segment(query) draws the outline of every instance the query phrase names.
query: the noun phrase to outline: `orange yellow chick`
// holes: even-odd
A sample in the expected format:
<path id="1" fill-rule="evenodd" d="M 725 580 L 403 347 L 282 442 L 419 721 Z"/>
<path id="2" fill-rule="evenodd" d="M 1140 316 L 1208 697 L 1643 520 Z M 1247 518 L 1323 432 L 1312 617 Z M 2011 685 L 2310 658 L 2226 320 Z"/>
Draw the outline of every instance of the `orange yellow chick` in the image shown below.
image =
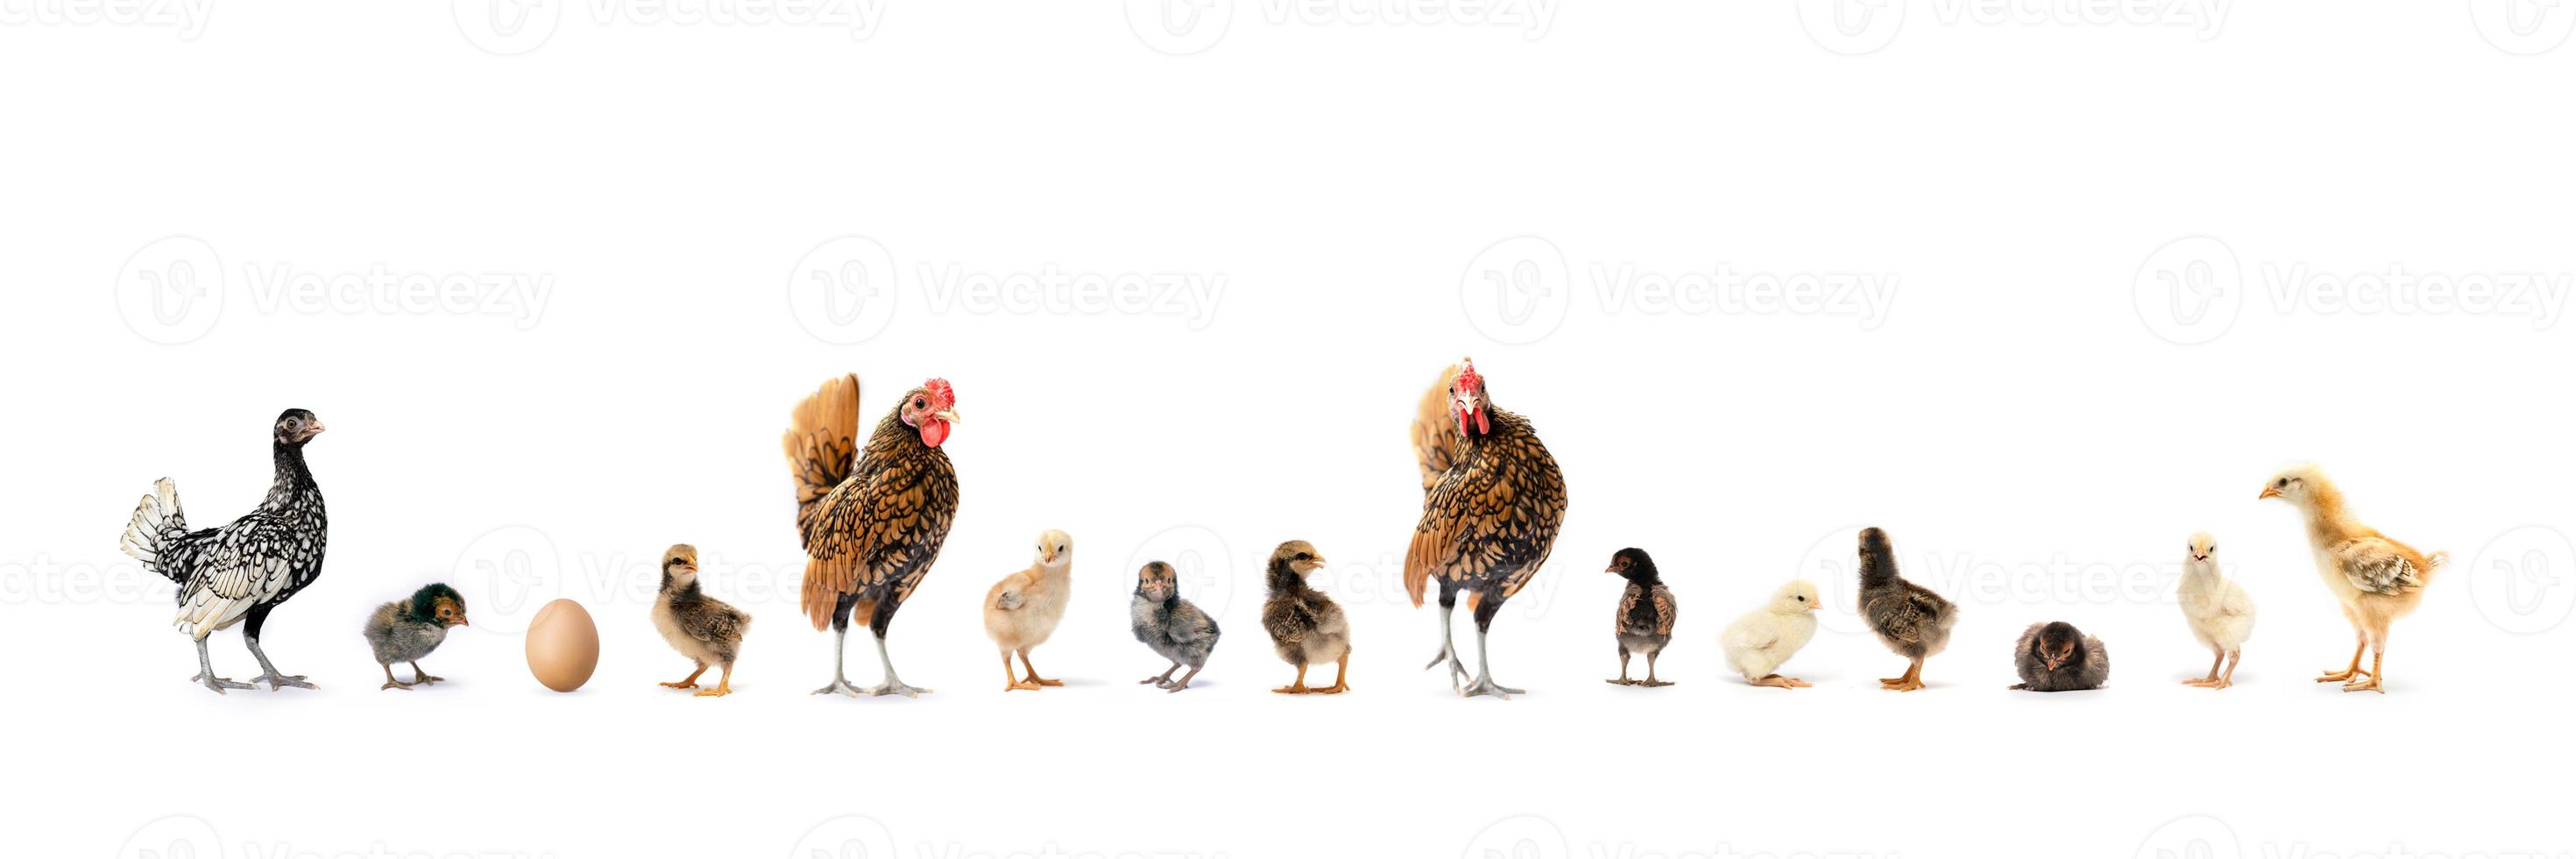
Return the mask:
<path id="1" fill-rule="evenodd" d="M 991 587 L 983 603 L 984 627 L 999 649 L 1006 676 L 1006 691 L 1039 689 L 1062 685 L 1062 681 L 1039 677 L 1028 657 L 1031 650 L 1049 638 L 1063 617 L 1069 598 L 1070 537 L 1061 530 L 1048 530 L 1037 537 L 1035 559 L 1029 568 L 1010 574 Z M 1019 677 L 1011 662 L 1015 652 L 1027 673 L 1026 680 Z"/>

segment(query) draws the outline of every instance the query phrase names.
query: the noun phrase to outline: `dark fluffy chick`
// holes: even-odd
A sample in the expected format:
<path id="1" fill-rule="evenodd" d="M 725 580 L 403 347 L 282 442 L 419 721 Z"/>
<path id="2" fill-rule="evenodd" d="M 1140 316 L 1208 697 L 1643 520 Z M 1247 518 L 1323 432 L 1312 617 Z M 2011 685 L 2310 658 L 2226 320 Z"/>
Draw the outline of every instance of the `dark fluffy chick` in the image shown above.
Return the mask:
<path id="1" fill-rule="evenodd" d="M 1152 561 L 1140 569 L 1138 584 L 1131 602 L 1132 630 L 1136 638 L 1158 654 L 1171 661 L 1173 665 L 1159 676 L 1149 677 L 1139 683 L 1151 683 L 1170 692 L 1182 691 L 1203 667 L 1220 635 L 1217 623 L 1202 610 L 1178 595 L 1176 571 L 1163 561 Z M 1188 673 L 1176 680 L 1171 676 L 1186 665 Z"/>
<path id="2" fill-rule="evenodd" d="M 421 587 L 407 600 L 384 603 L 371 614 L 362 631 L 376 660 L 385 671 L 387 679 L 380 689 L 408 689 L 416 684 L 431 684 L 444 679 L 424 673 L 417 662 L 442 644 L 449 628 L 468 624 L 464 600 L 457 591 L 442 582 Z M 408 683 L 397 680 L 390 666 L 397 662 L 408 663 L 415 673 L 415 680 Z"/>
<path id="3" fill-rule="evenodd" d="M 2106 682 L 2110 666 L 2106 648 L 2098 638 L 2085 635 L 2071 624 L 2059 621 L 2031 624 L 2018 640 L 2015 661 L 2017 672 L 2023 681 L 2010 689 L 2046 692 L 2097 689 Z"/>
<path id="4" fill-rule="evenodd" d="M 1900 577 L 1888 536 L 1880 529 L 1871 526 L 1859 534 L 1859 610 L 1866 623 L 1889 649 L 1910 659 L 1908 670 L 1897 678 L 1882 678 L 1883 687 L 1900 692 L 1924 688 L 1920 674 L 1925 660 L 1945 649 L 1957 620 L 1956 606 L 1929 590 Z"/>

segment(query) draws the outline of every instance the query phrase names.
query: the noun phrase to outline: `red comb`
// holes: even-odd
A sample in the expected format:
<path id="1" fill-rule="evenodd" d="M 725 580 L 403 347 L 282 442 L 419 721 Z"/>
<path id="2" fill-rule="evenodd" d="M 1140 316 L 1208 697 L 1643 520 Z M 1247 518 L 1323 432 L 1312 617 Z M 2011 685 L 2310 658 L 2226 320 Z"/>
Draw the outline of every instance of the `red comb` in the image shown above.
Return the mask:
<path id="1" fill-rule="evenodd" d="M 1469 386 L 1482 385 L 1482 379 L 1473 366 L 1471 358 L 1462 358 L 1457 374 L 1457 380 L 1461 383 Z"/>
<path id="2" fill-rule="evenodd" d="M 953 406 L 955 402 L 953 388 L 947 380 L 940 378 L 933 378 L 926 381 L 923 386 L 937 403 L 946 406 Z"/>

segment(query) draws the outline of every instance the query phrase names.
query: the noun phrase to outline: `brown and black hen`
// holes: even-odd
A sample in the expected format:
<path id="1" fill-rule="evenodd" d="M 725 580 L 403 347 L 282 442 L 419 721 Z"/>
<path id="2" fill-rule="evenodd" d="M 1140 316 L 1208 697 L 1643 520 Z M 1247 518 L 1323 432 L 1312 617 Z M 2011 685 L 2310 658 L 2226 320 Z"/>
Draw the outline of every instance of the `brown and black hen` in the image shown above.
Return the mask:
<path id="1" fill-rule="evenodd" d="M 903 684 L 887 655 L 885 638 L 894 613 L 930 570 L 952 525 L 959 498 L 958 482 L 948 456 L 940 449 L 957 420 L 953 388 L 943 379 L 932 379 L 905 393 L 897 407 L 878 423 L 862 449 L 857 445 L 860 382 L 854 374 L 830 381 L 796 408 L 783 444 L 797 483 L 799 535 L 808 558 L 800 602 L 819 631 L 828 625 L 836 634 L 835 679 L 816 692 L 860 696 L 842 670 L 847 629 L 854 611 L 865 616 L 877 643 L 885 681 L 865 692 L 872 695 L 902 694 L 910 697 L 931 691 Z"/>
<path id="2" fill-rule="evenodd" d="M 1428 582 L 1438 580 L 1443 644 L 1427 668 L 1447 662 L 1453 684 L 1462 694 L 1504 697 L 1522 692 L 1493 682 L 1485 648 L 1486 631 L 1503 602 L 1524 587 L 1548 558 L 1566 512 L 1567 494 L 1562 473 L 1526 418 L 1493 407 L 1484 380 L 1469 360 L 1461 360 L 1424 398 L 1411 435 L 1426 485 L 1424 508 L 1406 556 L 1404 580 L 1415 607 L 1422 604 Z M 1470 684 L 1452 643 L 1451 620 L 1457 595 L 1465 591 L 1476 623 L 1480 666 Z"/>

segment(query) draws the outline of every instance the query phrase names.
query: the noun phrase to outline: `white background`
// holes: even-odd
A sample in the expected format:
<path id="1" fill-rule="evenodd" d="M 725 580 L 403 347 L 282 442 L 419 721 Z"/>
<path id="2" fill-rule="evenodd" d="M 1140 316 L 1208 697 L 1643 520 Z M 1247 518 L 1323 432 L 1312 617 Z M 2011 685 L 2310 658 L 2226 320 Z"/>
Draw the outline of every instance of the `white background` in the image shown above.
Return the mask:
<path id="1" fill-rule="evenodd" d="M 654 6 L 547 3 L 510 36 L 482 4 L 288 4 L 100 10 L 75 0 L 11 0 L 0 38 L 7 185 L 0 202 L 0 328 L 13 439 L 1 505 L 13 756 L 0 801 L 19 855 L 713 855 L 1113 853 L 1614 856 L 1834 853 L 1929 856 L 2485 854 L 2576 850 L 2562 822 L 2569 587 L 2566 309 L 2572 9 L 2507 23 L 2507 4 L 2228 4 L 2099 16 L 2100 5 L 1902 3 L 1838 32 L 1828 3 L 1596 4 L 1516 20 L 1387 21 L 1388 4 L 1216 7 L 1178 35 L 1112 4 L 903 4 L 790 21 L 674 20 Z M 870 420 L 925 376 L 955 382 L 963 508 L 938 566 L 894 625 L 895 658 L 923 700 L 813 698 L 831 654 L 794 607 L 799 555 L 778 438 L 792 403 L 842 371 L 862 375 Z M 1496 673 L 1526 698 L 1461 701 L 1427 672 L 1437 621 L 1401 601 L 1399 559 L 1421 502 L 1404 428 L 1417 393 L 1462 353 L 1475 356 L 1499 405 L 1531 416 L 1568 474 L 1573 506 L 1551 564 L 1495 625 Z M 271 619 L 266 649 L 320 691 L 207 693 L 159 583 L 115 551 L 118 529 L 154 477 L 173 476 L 197 526 L 246 513 L 269 481 L 265 427 L 283 407 L 311 407 L 333 428 L 309 449 L 334 520 L 326 574 Z M 1921 693 L 1878 690 L 1903 664 L 1841 617 L 1788 667 L 1816 689 L 1749 689 L 1721 667 L 1716 631 L 1792 576 L 1817 576 L 1847 616 L 1852 530 L 1888 527 L 1909 575 L 1959 599 L 1964 619 Z M 2394 635 L 2386 697 L 2310 682 L 2350 641 L 2287 505 L 2253 499 L 2267 473 L 2303 459 L 2323 464 L 2367 523 L 2454 560 Z M 1258 626 L 1260 557 L 1291 537 L 1318 544 L 1357 631 L 1351 695 L 1293 699 Z M 686 672 L 646 622 L 655 553 L 680 540 L 705 550 L 705 586 L 757 615 L 731 699 L 698 700 L 653 685 Z M 1075 604 L 1038 664 L 1068 687 L 1004 694 L 975 605 L 1050 526 L 1075 536 Z M 1177 560 L 1229 632 L 1195 689 L 1171 696 L 1134 683 L 1162 666 L 1125 629 L 1135 566 Z M 2207 528 L 2263 612 L 2232 691 L 2181 687 L 2207 663 L 2169 599 L 2187 534 Z M 437 579 L 463 589 L 475 622 L 424 663 L 451 683 L 386 692 L 356 630 L 371 607 Z M 1613 687 L 1611 552 L 1651 549 L 1685 609 L 1659 690 Z M 2010 694 L 2009 644 L 2025 623 L 2063 617 L 2108 640 L 2117 670 L 2098 694 Z M 555 695 L 528 678 L 516 632 L 553 595 L 589 605 L 606 654 L 586 689 Z M 1192 311 L 1073 303 L 1029 275 L 1223 286 Z M 394 281 L 545 285 L 545 299 L 494 315 L 347 286 L 378 271 Z M 1748 303 L 1747 283 L 1847 284 L 1893 286 L 1884 305 Z M 2418 302 L 2428 292 L 2539 275 L 2542 306 Z M 1595 279 L 1595 265 L 1689 287 L 1671 303 Z M 214 639 L 223 674 L 257 674 L 235 630 Z M 873 652 L 853 639 L 853 679 L 874 683 Z"/>

